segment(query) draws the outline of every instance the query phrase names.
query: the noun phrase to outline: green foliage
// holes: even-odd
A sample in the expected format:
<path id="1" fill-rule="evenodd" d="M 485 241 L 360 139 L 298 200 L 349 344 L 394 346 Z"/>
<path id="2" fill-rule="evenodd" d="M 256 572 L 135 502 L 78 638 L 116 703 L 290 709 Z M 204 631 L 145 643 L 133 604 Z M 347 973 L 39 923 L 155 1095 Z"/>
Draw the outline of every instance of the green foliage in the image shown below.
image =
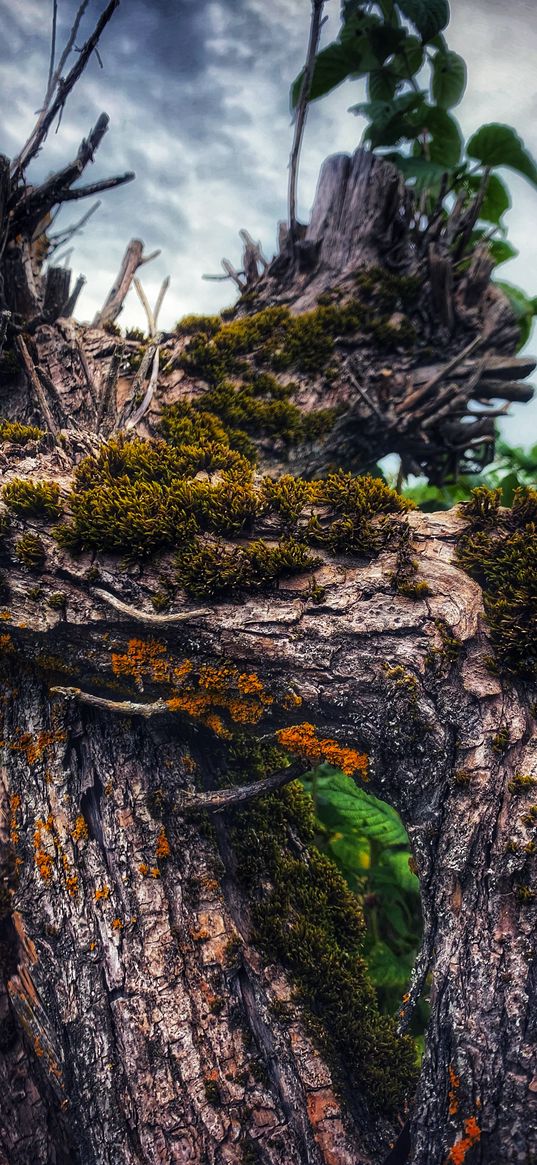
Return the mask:
<path id="1" fill-rule="evenodd" d="M 350 887 L 364 905 L 367 928 L 364 950 L 370 974 L 377 991 L 381 1007 L 392 1014 L 397 1010 L 408 982 L 421 937 L 421 918 L 418 880 L 411 868 L 411 856 L 406 832 L 396 811 L 364 790 L 338 770 L 323 764 L 302 779 L 304 786 L 313 799 L 317 828 L 317 843 L 335 862 Z M 415 1023 L 416 1032 L 422 1032 L 426 1018 L 425 1004 L 420 1003 Z"/>
<path id="2" fill-rule="evenodd" d="M 61 512 L 60 489 L 56 482 L 46 481 L 35 482 L 20 478 L 14 478 L 2 488 L 2 496 L 5 503 L 18 514 L 30 517 L 43 518 L 50 521 L 58 518 Z"/>
<path id="3" fill-rule="evenodd" d="M 342 6 L 342 21 L 338 38 L 316 55 L 309 100 L 317 100 L 346 80 L 365 79 L 367 98 L 351 106 L 350 111 L 367 119 L 362 140 L 394 162 L 420 197 L 420 216 L 438 213 L 439 199 L 442 215 L 447 218 L 455 195 L 478 210 L 478 225 L 464 247 L 472 252 L 479 241 L 488 243 L 495 265 L 513 257 L 503 238 L 494 238 L 490 223 L 500 237 L 506 235 L 502 219 L 510 204 L 509 194 L 495 169 L 509 167 L 537 187 L 537 166 L 515 129 L 495 122 L 483 126 L 464 143 L 460 127 L 450 112 L 463 99 L 468 75 L 463 57 L 449 49 L 443 34 L 450 16 L 448 0 L 377 0 L 371 3 L 350 0 Z M 521 345 L 527 341 L 532 320 L 537 313 L 537 299 L 524 296 L 517 288 L 501 285 L 513 307 L 521 328 Z M 291 107 L 296 108 L 302 87 L 303 71 L 291 86 Z"/>
<path id="4" fill-rule="evenodd" d="M 331 1065 L 335 1077 L 351 1103 L 354 1090 L 364 1092 L 373 1110 L 394 1111 L 413 1087 L 415 1076 L 415 1050 L 411 1039 L 396 1037 L 394 1019 L 380 1013 L 361 952 L 364 929 L 361 906 L 328 855 L 320 853 L 313 843 L 315 827 L 311 801 L 297 782 L 273 796 L 255 802 L 248 812 L 236 813 L 230 833 L 237 859 L 237 876 L 249 894 L 257 940 L 271 961 L 276 957 L 287 967 L 298 994 L 310 1015 L 311 1027 Z M 242 748 L 239 741 L 232 746 L 236 779 L 252 780 L 252 772 L 260 775 L 266 770 L 262 759 L 263 745 L 249 742 Z"/>
<path id="5" fill-rule="evenodd" d="M 500 489 L 500 505 L 511 506 L 516 489 L 523 487 L 537 487 L 537 444 L 528 450 L 510 446 L 499 439 L 496 443 L 496 457 L 493 463 L 481 474 L 462 476 L 454 484 L 446 484 L 441 487 L 431 486 L 425 483 L 419 483 L 404 488 L 404 496 L 410 499 L 421 509 L 425 511 L 446 510 L 459 503 L 468 501 L 476 488 L 482 485 L 488 490 Z"/>

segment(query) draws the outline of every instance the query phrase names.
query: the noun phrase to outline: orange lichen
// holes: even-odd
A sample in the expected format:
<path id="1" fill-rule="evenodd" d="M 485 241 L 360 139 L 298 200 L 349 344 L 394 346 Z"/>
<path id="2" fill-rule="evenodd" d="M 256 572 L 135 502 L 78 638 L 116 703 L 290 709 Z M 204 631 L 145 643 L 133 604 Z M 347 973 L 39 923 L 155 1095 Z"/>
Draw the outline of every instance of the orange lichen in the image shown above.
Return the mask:
<path id="1" fill-rule="evenodd" d="M 156 845 L 156 850 L 155 850 L 157 859 L 166 859 L 170 856 L 171 850 L 169 842 L 163 827 L 158 834 Z"/>
<path id="2" fill-rule="evenodd" d="M 280 744 L 290 752 L 305 758 L 313 764 L 318 764 L 323 761 L 327 762 L 339 768 L 348 776 L 359 775 L 363 780 L 367 780 L 367 756 L 351 748 L 339 745 L 336 741 L 329 739 L 319 739 L 314 726 L 308 722 L 285 729 L 279 730 L 276 734 Z"/>
<path id="3" fill-rule="evenodd" d="M 160 878 L 160 871 L 158 867 L 151 867 L 149 871 L 149 875 L 153 878 Z"/>
<path id="4" fill-rule="evenodd" d="M 110 897 L 110 890 L 109 885 L 105 884 L 101 887 L 96 889 L 94 897 L 95 897 L 95 901 L 106 900 Z"/>
<path id="5" fill-rule="evenodd" d="M 14 651 L 14 646 L 13 641 L 11 635 L 7 634 L 0 635 L 0 651 L 3 651 L 5 653 L 10 653 Z"/>
<path id="6" fill-rule="evenodd" d="M 149 866 L 145 863 L 141 863 L 138 867 L 139 872 L 142 876 L 146 876 L 149 872 Z"/>
<path id="7" fill-rule="evenodd" d="M 38 1036 L 36 1036 L 33 1041 L 35 1054 L 40 1058 L 44 1056 L 44 1050 L 40 1040 Z"/>
<path id="8" fill-rule="evenodd" d="M 144 676 L 151 678 L 155 682 L 168 682 L 170 678 L 170 666 L 165 657 L 165 645 L 155 640 L 143 640 L 132 638 L 129 642 L 125 653 L 112 652 L 112 670 L 115 675 L 133 678 L 138 686 L 142 686 Z"/>
<path id="9" fill-rule="evenodd" d="M 10 809 L 9 826 L 9 832 L 10 840 L 13 846 L 16 847 L 20 838 L 19 827 L 17 819 L 17 815 L 21 806 L 21 797 L 17 794 L 10 795 L 9 804 Z"/>
<path id="10" fill-rule="evenodd" d="M 112 924 L 113 929 L 117 931 L 123 929 L 123 923 L 120 918 L 115 918 L 113 919 Z"/>
<path id="11" fill-rule="evenodd" d="M 62 741 L 66 739 L 66 733 L 63 731 L 41 731 L 35 738 L 29 733 L 21 733 L 12 741 L 6 742 L 9 749 L 14 752 L 20 752 L 24 754 L 29 765 L 32 765 L 40 759 L 47 748 L 55 743 Z"/>
<path id="12" fill-rule="evenodd" d="M 46 823 L 40 818 L 37 819 L 33 837 L 34 857 L 36 866 L 42 880 L 48 883 L 52 877 L 53 867 L 52 856 L 43 848 L 43 831 L 50 832 L 50 823 L 48 818 Z"/>
<path id="13" fill-rule="evenodd" d="M 472 1116 L 464 1121 L 465 1136 L 461 1139 L 451 1148 L 448 1161 L 452 1165 L 464 1165 L 468 1152 L 481 1138 L 481 1131 L 474 1116 Z"/>
<path id="14" fill-rule="evenodd" d="M 450 1086 L 448 1094 L 449 1106 L 449 1114 L 453 1116 L 457 1114 L 459 1108 L 459 1104 L 457 1094 L 460 1084 L 460 1077 L 456 1075 L 456 1074 L 451 1064 L 448 1069 L 449 1074 Z"/>
<path id="15" fill-rule="evenodd" d="M 302 703 L 302 697 L 294 692 L 288 692 L 283 698 L 281 702 L 283 709 L 289 709 L 300 706 Z"/>
<path id="16" fill-rule="evenodd" d="M 95 941 L 91 941 L 89 945 L 89 949 L 91 953 L 92 952 L 96 949 L 96 945 L 97 945 Z"/>
<path id="17" fill-rule="evenodd" d="M 264 691 L 264 686 L 259 677 L 252 673 L 252 674 L 243 673 L 238 676 L 237 685 L 240 692 L 244 695 L 261 695 Z"/>
<path id="18" fill-rule="evenodd" d="M 83 815 L 77 815 L 74 828 L 71 832 L 71 836 L 76 843 L 87 840 L 89 833 L 87 824 Z"/>
<path id="19" fill-rule="evenodd" d="M 66 886 L 69 896 L 73 898 L 77 896 L 79 885 L 79 881 L 78 877 L 75 873 L 71 873 L 67 875 L 65 880 Z"/>

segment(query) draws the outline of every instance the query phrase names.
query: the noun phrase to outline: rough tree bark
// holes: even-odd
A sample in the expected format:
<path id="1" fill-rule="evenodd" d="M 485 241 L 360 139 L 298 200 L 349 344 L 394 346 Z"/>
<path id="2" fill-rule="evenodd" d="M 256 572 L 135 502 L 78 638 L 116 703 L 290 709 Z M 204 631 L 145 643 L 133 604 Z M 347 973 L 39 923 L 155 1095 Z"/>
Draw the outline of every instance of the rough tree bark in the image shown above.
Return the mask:
<path id="1" fill-rule="evenodd" d="M 345 1086 L 368 1066 L 333 1061 L 295 987 L 292 971 L 260 942 L 251 900 L 240 877 L 237 841 L 245 806 L 198 818 L 199 793 L 218 784 L 223 740 L 177 697 L 178 676 L 222 661 L 269 693 L 260 719 L 245 730 L 266 740 L 300 722 L 313 723 L 318 737 L 368 755 L 369 788 L 399 810 L 409 834 L 420 879 L 424 921 L 423 947 L 401 1017 L 403 1021 L 432 970 L 432 1013 L 417 1094 L 411 1098 L 411 1165 L 530 1163 L 537 1158 L 534 965 L 535 896 L 515 893 L 518 847 L 531 841 L 531 815 L 515 775 L 535 773 L 535 737 L 529 686 L 493 674 L 480 588 L 456 565 L 456 548 L 467 519 L 452 513 L 391 517 L 392 539 L 369 557 L 321 552 L 316 570 L 279 582 L 277 590 L 195 603 L 180 594 L 170 612 L 157 614 L 151 603 L 170 555 L 132 565 L 111 554 L 62 551 L 42 521 L 14 518 L 1 552 L 6 581 L 3 645 L 4 755 L 2 778 L 4 828 L 2 1091 L 0 1107 L 0 1159 L 13 1165 L 204 1162 L 308 1165 L 381 1165 L 405 1117 L 376 1109 L 366 1088 Z M 458 281 L 446 275 L 456 228 L 418 248 L 408 193 L 394 169 L 361 152 L 326 162 L 309 226 L 298 241 L 283 238 L 279 257 L 249 282 L 234 318 L 283 302 L 297 317 L 333 293 L 345 304 L 365 271 L 373 304 L 380 272 L 419 277 L 420 291 L 408 312 L 390 307 L 381 342 L 370 333 L 335 336 L 332 375 L 296 370 L 295 402 L 304 415 L 331 405 L 339 410 L 331 430 L 305 447 L 255 435 L 260 467 L 276 477 L 283 470 L 315 476 L 334 463 L 355 469 L 395 449 L 409 465 L 454 464 L 492 435 L 490 417 L 462 423 L 472 401 L 524 399 L 530 390 L 518 383 L 532 364 L 513 356 L 517 329 L 481 255 Z M 4 375 L 0 386 L 2 415 L 43 424 L 53 432 L 40 446 L 4 446 L 3 479 L 56 480 L 66 493 L 75 463 L 110 433 L 132 395 L 132 372 L 119 360 L 115 338 L 62 320 L 36 326 L 21 371 Z M 159 387 L 137 431 L 154 435 L 164 404 L 203 397 L 210 387 L 180 360 L 189 340 L 164 336 Z M 412 598 L 394 586 L 405 536 L 424 588 Z M 37 575 L 21 561 L 13 534 L 37 533 L 46 556 Z M 288 853 L 310 860 L 291 828 Z M 409 347 L 400 342 L 406 316 L 415 330 Z M 269 521 L 255 534 L 277 537 Z M 402 1139 L 392 1159 L 407 1159 Z"/>

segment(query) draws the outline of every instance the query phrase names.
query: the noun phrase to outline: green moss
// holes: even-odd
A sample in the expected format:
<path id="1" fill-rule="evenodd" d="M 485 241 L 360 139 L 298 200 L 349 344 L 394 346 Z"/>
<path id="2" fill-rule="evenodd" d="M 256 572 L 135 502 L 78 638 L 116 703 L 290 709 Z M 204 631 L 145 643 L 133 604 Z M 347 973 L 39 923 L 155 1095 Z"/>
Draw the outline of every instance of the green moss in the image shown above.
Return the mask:
<path id="1" fill-rule="evenodd" d="M 507 750 L 510 740 L 510 731 L 508 727 L 503 727 L 492 737 L 491 744 L 492 749 L 496 754 L 501 755 Z"/>
<path id="2" fill-rule="evenodd" d="M 418 567 L 418 561 L 413 557 L 412 542 L 412 531 L 408 526 L 402 524 L 399 528 L 398 543 L 395 569 L 392 575 L 392 583 L 397 593 L 416 600 L 422 599 L 430 594 L 430 588 L 426 581 L 417 579 Z"/>
<path id="3" fill-rule="evenodd" d="M 218 1085 L 215 1081 L 210 1078 L 206 1078 L 204 1081 L 204 1089 L 207 1101 L 213 1106 L 220 1106 L 221 1102 L 220 1093 Z"/>
<path id="4" fill-rule="evenodd" d="M 66 606 L 66 597 L 64 593 L 57 591 L 59 592 L 54 592 L 47 598 L 47 604 L 52 610 L 63 611 Z"/>
<path id="5" fill-rule="evenodd" d="M 537 777 L 525 774 L 515 774 L 514 778 L 508 782 L 508 788 L 511 793 L 523 793 L 528 791 L 537 785 Z"/>
<path id="6" fill-rule="evenodd" d="M 42 541 L 37 535 L 27 532 L 15 543 L 15 553 L 20 562 L 29 569 L 37 572 L 43 570 L 46 560 L 46 552 Z"/>
<path id="7" fill-rule="evenodd" d="M 108 334 L 115 337 L 121 337 L 121 331 L 120 327 L 116 323 L 112 321 L 107 321 L 103 326 L 103 330 Z"/>
<path id="8" fill-rule="evenodd" d="M 209 337 L 215 335 L 220 329 L 222 325 L 222 320 L 220 316 L 216 315 L 204 315 L 188 314 L 181 318 L 178 322 L 175 329 L 177 335 L 195 335 L 200 333 Z"/>
<path id="9" fill-rule="evenodd" d="M 203 598 L 237 591 L 273 587 L 283 578 L 315 569 L 321 560 L 312 556 L 305 545 L 291 538 L 274 545 L 269 545 L 260 540 L 253 541 L 244 546 L 226 548 L 221 542 L 203 543 L 198 540 L 181 550 L 177 558 L 177 584 L 192 597 Z"/>
<path id="10" fill-rule="evenodd" d="M 517 674 L 528 680 L 537 679 L 537 490 L 521 489 L 516 491 L 511 509 L 500 509 L 500 491 L 481 488 L 473 492 L 472 500 L 460 507 L 470 523 L 457 544 L 457 561 L 483 588 L 484 606 L 497 658 L 504 672 Z"/>
<path id="11" fill-rule="evenodd" d="M 48 481 L 35 482 L 19 478 L 14 478 L 2 488 L 2 496 L 5 503 L 18 514 L 50 520 L 58 519 L 62 509 L 59 486 L 56 482 Z"/>
<path id="12" fill-rule="evenodd" d="M 0 422 L 0 441 L 24 445 L 31 441 L 39 441 L 45 436 L 45 432 L 36 426 L 25 425 L 16 421 L 9 421 L 5 420 Z"/>
<path id="13" fill-rule="evenodd" d="M 125 329 L 125 338 L 128 340 L 143 343 L 147 340 L 145 333 L 140 329 L 136 327 Z"/>
<path id="14" fill-rule="evenodd" d="M 365 1092 L 370 1105 L 385 1113 L 399 1109 L 415 1082 L 415 1051 L 412 1039 L 396 1036 L 395 1021 L 379 1014 L 375 992 L 369 980 L 364 959 L 361 954 L 364 925 L 360 905 L 331 861 L 313 846 L 314 822 L 312 803 L 297 782 L 280 792 L 255 803 L 251 810 L 234 815 L 231 835 L 238 861 L 238 876 L 249 895 L 257 939 L 269 960 L 280 960 L 289 972 L 310 1019 L 311 1026 L 351 1107 L 353 1091 Z M 230 763 L 234 765 L 235 779 L 251 779 L 252 772 L 262 775 L 268 763 L 258 742 L 247 746 L 234 743 Z"/>

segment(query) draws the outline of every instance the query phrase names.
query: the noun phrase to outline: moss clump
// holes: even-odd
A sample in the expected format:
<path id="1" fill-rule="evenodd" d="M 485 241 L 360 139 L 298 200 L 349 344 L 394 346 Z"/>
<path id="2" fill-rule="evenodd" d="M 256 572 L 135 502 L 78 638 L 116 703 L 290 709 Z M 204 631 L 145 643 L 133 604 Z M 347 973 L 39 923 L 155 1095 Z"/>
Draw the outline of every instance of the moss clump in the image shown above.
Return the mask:
<path id="1" fill-rule="evenodd" d="M 457 544 L 457 559 L 461 567 L 480 583 L 483 590 L 485 610 L 498 661 L 505 672 L 519 675 L 528 680 L 537 679 L 537 491 L 523 488 L 516 491 L 511 509 L 500 509 L 500 491 L 480 487 L 461 508 L 470 523 Z"/>
<path id="2" fill-rule="evenodd" d="M 59 611 L 65 610 L 67 598 L 63 592 L 54 592 L 47 598 L 47 604 L 51 609 Z"/>
<path id="3" fill-rule="evenodd" d="M 15 543 L 15 553 L 20 562 L 30 570 L 38 572 L 44 568 L 46 557 L 46 552 L 42 541 L 37 535 L 27 532 Z"/>
<path id="4" fill-rule="evenodd" d="M 352 474 L 338 471 L 317 484 L 316 502 L 325 506 L 333 518 L 329 525 L 319 536 L 319 541 L 326 544 L 333 552 L 343 551 L 349 553 L 366 554 L 378 552 L 392 535 L 395 527 L 387 528 L 385 518 L 389 515 L 406 512 L 414 507 L 413 503 L 404 498 L 389 487 L 380 479 L 365 475 L 354 478 Z"/>
<path id="5" fill-rule="evenodd" d="M 360 270 L 355 277 L 356 284 L 362 294 L 368 296 L 378 309 L 393 312 L 399 310 L 407 310 L 415 305 L 419 297 L 423 284 L 421 277 L 417 276 L 401 276 L 378 267 L 368 267 Z"/>
<path id="6" fill-rule="evenodd" d="M 108 335 L 120 338 L 121 336 L 121 331 L 120 327 L 116 323 L 112 321 L 108 321 L 103 325 L 103 329 Z"/>
<path id="7" fill-rule="evenodd" d="M 46 481 L 35 482 L 19 478 L 14 478 L 2 488 L 2 497 L 6 504 L 17 513 L 26 516 L 46 519 L 50 521 L 58 518 L 62 509 L 59 486 L 56 482 Z"/>
<path id="8" fill-rule="evenodd" d="M 140 329 L 136 327 L 125 329 L 125 337 L 127 340 L 134 341 L 140 343 L 146 342 L 147 338 L 144 332 Z"/>
<path id="9" fill-rule="evenodd" d="M 193 598 L 205 598 L 236 591 L 273 587 L 283 578 L 313 570 L 321 561 L 312 555 L 304 544 L 290 538 L 275 545 L 269 545 L 261 540 L 255 540 L 244 546 L 226 547 L 220 542 L 203 543 L 199 539 L 181 551 L 177 559 L 177 584 Z"/>
<path id="10" fill-rule="evenodd" d="M 31 441 L 39 441 L 45 436 L 45 432 L 36 426 L 26 425 L 16 421 L 11 421 L 5 420 L 0 422 L 0 442 L 9 442 L 20 445 L 24 445 Z"/>
<path id="11" fill-rule="evenodd" d="M 222 326 L 222 318 L 218 315 L 205 315 L 187 314 L 180 319 L 176 325 L 175 331 L 177 335 L 195 335 L 200 333 L 209 337 L 213 336 L 219 331 Z"/>
<path id="12" fill-rule="evenodd" d="M 365 1093 L 372 1107 L 385 1112 L 399 1110 L 415 1081 L 415 1051 L 412 1039 L 396 1036 L 395 1021 L 379 1014 L 376 998 L 361 954 L 364 925 L 360 905 L 331 861 L 313 846 L 314 820 L 311 801 L 296 782 L 280 792 L 255 803 L 252 809 L 233 816 L 232 838 L 238 862 L 238 877 L 249 894 L 257 939 L 269 960 L 279 959 L 290 973 L 298 993 L 309 1014 L 312 1027 L 351 1106 L 353 1090 Z M 252 772 L 262 775 L 268 766 L 261 745 L 236 742 L 229 748 L 236 779 L 251 779 Z M 290 835 L 296 840 L 292 850 L 289 844 Z"/>
<path id="13" fill-rule="evenodd" d="M 397 593 L 415 600 L 424 599 L 431 591 L 426 581 L 417 579 L 418 567 L 418 561 L 413 557 L 412 546 L 412 533 L 409 527 L 402 524 L 399 528 L 399 535 L 395 569 L 392 575 L 392 583 Z"/>

